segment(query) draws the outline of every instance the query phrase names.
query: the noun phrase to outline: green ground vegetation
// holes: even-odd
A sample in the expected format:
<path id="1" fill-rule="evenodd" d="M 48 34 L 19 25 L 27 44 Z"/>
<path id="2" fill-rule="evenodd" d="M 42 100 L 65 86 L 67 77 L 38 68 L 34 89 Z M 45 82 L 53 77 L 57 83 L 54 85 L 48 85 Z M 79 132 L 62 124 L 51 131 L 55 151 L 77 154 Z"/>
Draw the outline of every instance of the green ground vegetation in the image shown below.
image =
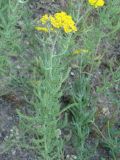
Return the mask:
<path id="1" fill-rule="evenodd" d="M 13 145 L 28 150 L 32 150 L 36 156 L 36 160 L 60 160 L 70 156 L 65 151 L 65 146 L 71 146 L 75 150 L 72 156 L 78 160 L 90 160 L 98 154 L 100 146 L 107 151 L 107 155 L 101 154 L 100 160 L 107 159 L 108 155 L 110 160 L 118 160 L 120 155 L 120 132 L 119 127 L 120 103 L 120 47 L 118 47 L 120 40 L 120 10 L 119 8 L 120 4 L 119 0 L 109 0 L 104 7 L 98 8 L 95 9 L 86 2 L 79 0 L 69 0 L 64 10 L 66 12 L 72 16 L 77 25 L 78 30 L 77 32 L 68 34 L 64 33 L 60 30 L 57 32 L 49 32 L 47 33 L 35 31 L 35 22 L 38 17 L 32 18 L 33 10 L 29 8 L 31 1 L 0 0 L 0 91 L 0 96 L 14 92 L 16 92 L 20 90 L 26 102 L 26 109 L 28 110 L 28 114 L 24 113 L 21 109 L 17 109 L 16 111 L 19 117 L 19 139 L 14 140 L 15 136 L 9 139 Z M 49 9 L 49 13 L 62 11 L 61 6 L 55 8 L 54 3 L 50 1 L 50 4 L 53 5 L 54 10 L 52 10 L 52 5 Z M 115 46 L 119 49 L 116 51 L 114 50 Z M 92 137 L 94 137 L 94 145 L 92 142 Z M 69 99 L 66 103 L 64 98 Z M 64 134 L 67 129 L 68 135 Z M 5 142 L 8 147 L 9 149 L 9 143 Z M 78 50 L 77 54 L 73 54 Z M 44 9 L 44 2 L 42 4 Z M 41 17 L 43 13 L 39 16 Z"/>

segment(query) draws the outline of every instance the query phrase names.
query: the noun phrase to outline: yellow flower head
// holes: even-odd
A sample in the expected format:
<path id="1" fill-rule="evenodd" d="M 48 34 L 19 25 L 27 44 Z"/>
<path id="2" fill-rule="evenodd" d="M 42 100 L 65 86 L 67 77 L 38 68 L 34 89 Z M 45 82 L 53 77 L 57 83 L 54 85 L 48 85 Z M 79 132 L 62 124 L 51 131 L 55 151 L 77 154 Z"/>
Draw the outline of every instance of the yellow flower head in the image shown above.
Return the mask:
<path id="1" fill-rule="evenodd" d="M 37 26 L 36 25 L 35 30 L 45 32 L 54 31 L 54 28 L 49 28 L 49 29 L 45 27 L 41 27 Z"/>
<path id="2" fill-rule="evenodd" d="M 44 32 L 48 32 L 48 29 L 44 27 L 41 27 L 37 26 L 36 25 L 35 30 Z"/>
<path id="3" fill-rule="evenodd" d="M 58 28 L 63 28 L 66 33 L 71 32 L 77 31 L 77 27 L 75 26 L 75 22 L 73 21 L 71 16 L 66 14 L 65 12 L 60 12 L 55 14 L 53 14 L 55 15 L 50 17 L 50 21 L 53 26 L 53 27 Z"/>
<path id="4" fill-rule="evenodd" d="M 105 2 L 104 0 L 88 0 L 88 1 L 91 5 L 95 7 L 95 8 L 104 6 Z"/>
<path id="5" fill-rule="evenodd" d="M 49 18 L 48 14 L 46 14 L 43 16 L 42 17 L 40 20 L 42 24 L 46 24 L 49 19 Z"/>
<path id="6" fill-rule="evenodd" d="M 57 18 L 56 18 L 52 16 L 50 16 L 50 20 L 51 24 L 54 28 L 61 28 L 62 26 L 61 21 L 58 16 Z"/>
<path id="7" fill-rule="evenodd" d="M 83 53 L 88 53 L 89 51 L 85 49 L 77 49 L 75 50 L 74 50 L 72 54 L 75 55 L 77 55 Z"/>

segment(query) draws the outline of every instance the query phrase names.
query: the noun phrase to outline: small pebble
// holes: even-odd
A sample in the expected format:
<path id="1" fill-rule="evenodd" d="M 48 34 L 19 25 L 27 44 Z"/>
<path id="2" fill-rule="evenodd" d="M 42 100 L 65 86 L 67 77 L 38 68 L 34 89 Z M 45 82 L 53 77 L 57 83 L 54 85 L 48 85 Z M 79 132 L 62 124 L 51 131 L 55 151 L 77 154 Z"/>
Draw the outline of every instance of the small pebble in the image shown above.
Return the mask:
<path id="1" fill-rule="evenodd" d="M 66 160 L 76 160 L 77 158 L 77 156 L 73 155 L 67 155 L 66 158 Z"/>
<path id="2" fill-rule="evenodd" d="M 71 72 L 70 75 L 73 76 L 75 75 L 74 72 Z"/>
<path id="3" fill-rule="evenodd" d="M 11 151 L 13 156 L 15 156 L 16 152 L 17 151 L 13 150 Z"/>
<path id="4" fill-rule="evenodd" d="M 109 116 L 110 114 L 109 108 L 108 107 L 104 107 L 102 110 L 102 111 L 105 116 Z"/>

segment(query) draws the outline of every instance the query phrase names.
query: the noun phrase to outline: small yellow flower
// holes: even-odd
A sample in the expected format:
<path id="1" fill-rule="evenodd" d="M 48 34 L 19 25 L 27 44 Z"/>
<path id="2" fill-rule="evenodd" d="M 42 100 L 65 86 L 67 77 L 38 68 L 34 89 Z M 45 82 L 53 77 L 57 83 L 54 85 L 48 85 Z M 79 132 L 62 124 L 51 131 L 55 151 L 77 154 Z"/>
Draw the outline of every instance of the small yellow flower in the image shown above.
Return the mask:
<path id="1" fill-rule="evenodd" d="M 48 29 L 44 27 L 41 27 L 37 26 L 36 25 L 35 30 L 44 32 L 48 32 Z"/>
<path id="2" fill-rule="evenodd" d="M 88 0 L 89 4 L 95 7 L 95 8 L 104 6 L 105 2 L 104 0 Z"/>
<path id="3" fill-rule="evenodd" d="M 46 24 L 49 19 L 49 18 L 48 14 L 46 14 L 43 16 L 42 17 L 40 20 L 42 24 Z"/>
<path id="4" fill-rule="evenodd" d="M 74 52 L 71 54 L 76 55 L 83 53 L 88 53 L 89 51 L 85 49 L 75 49 L 77 50 L 73 51 Z"/>
<path id="5" fill-rule="evenodd" d="M 54 28 L 58 28 L 62 27 L 62 25 L 59 19 L 57 18 L 58 19 L 54 18 L 56 17 L 50 16 L 50 21 L 52 25 Z"/>
<path id="6" fill-rule="evenodd" d="M 45 32 L 54 31 L 54 27 L 53 29 L 52 27 L 48 29 L 48 28 L 36 26 L 35 29 L 35 30 Z"/>

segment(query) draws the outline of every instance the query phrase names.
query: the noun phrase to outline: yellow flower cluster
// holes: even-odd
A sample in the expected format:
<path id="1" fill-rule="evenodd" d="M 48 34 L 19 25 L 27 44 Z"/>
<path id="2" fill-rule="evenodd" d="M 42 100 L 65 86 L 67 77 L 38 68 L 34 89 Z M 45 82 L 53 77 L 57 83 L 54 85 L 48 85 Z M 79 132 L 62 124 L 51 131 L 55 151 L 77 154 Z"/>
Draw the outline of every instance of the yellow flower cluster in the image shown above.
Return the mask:
<path id="1" fill-rule="evenodd" d="M 73 32 L 77 31 L 77 27 L 75 26 L 75 22 L 73 21 L 71 16 L 66 14 L 65 12 L 59 12 L 61 13 L 57 13 L 53 16 L 50 16 L 50 21 L 53 27 L 56 28 L 63 28 L 66 33 L 71 32 Z"/>
<path id="2" fill-rule="evenodd" d="M 88 1 L 91 5 L 95 7 L 95 8 L 104 6 L 105 2 L 104 0 L 88 0 Z"/>
<path id="3" fill-rule="evenodd" d="M 49 15 L 47 14 L 43 15 L 41 19 L 40 18 L 40 23 L 41 21 L 42 25 L 46 25 L 48 22 L 51 26 L 49 30 L 59 29 L 62 28 L 66 33 L 73 32 L 77 31 L 77 26 L 76 28 L 75 23 L 70 15 L 68 15 L 64 12 L 58 12 L 60 13 L 56 13 L 53 15 Z M 48 28 L 44 27 L 35 27 L 35 29 L 39 31 L 43 31 L 48 32 Z"/>

